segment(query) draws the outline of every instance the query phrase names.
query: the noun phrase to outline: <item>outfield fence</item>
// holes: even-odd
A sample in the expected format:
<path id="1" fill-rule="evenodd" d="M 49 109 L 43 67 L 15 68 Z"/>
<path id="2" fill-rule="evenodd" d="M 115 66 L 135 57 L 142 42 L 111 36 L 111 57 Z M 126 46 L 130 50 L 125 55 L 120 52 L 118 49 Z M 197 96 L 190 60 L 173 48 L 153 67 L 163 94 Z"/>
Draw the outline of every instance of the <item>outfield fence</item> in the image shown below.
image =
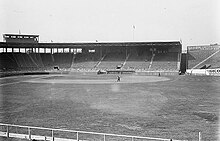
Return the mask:
<path id="1" fill-rule="evenodd" d="M 96 140 L 105 141 L 118 140 L 141 141 L 139 140 L 150 141 L 148 140 L 155 141 L 185 141 L 183 140 L 167 139 L 161 138 L 147 137 L 137 136 L 125 135 L 113 134 L 103 133 L 93 132 L 81 131 L 62 129 L 57 129 L 40 127 L 28 126 L 17 125 L 0 123 L 0 136 L 7 137 L 7 138 L 11 137 L 18 138 L 24 138 L 29 140 L 33 140 L 33 139 L 37 140 L 62 141 L 69 141 L 73 140 L 76 141 L 80 141 L 87 140 L 85 141 L 92 140 Z M 72 135 L 73 136 L 60 137 L 59 132 L 61 135 L 61 131 L 63 133 L 71 133 Z M 33 131 L 40 130 L 44 133 L 44 135 L 39 131 L 38 133 Z M 98 135 L 99 137 L 94 138 L 94 135 Z M 19 132 L 18 130 L 17 128 L 19 128 Z"/>

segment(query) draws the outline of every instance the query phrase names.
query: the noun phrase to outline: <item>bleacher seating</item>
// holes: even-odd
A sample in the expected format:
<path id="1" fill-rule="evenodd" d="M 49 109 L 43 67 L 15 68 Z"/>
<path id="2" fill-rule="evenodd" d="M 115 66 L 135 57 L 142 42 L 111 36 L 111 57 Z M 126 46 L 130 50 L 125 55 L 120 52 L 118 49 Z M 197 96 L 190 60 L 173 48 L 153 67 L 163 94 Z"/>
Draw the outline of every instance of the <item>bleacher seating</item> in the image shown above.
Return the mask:
<path id="1" fill-rule="evenodd" d="M 26 67 L 26 63 L 25 63 L 23 58 L 21 54 L 17 53 L 14 53 L 12 54 L 14 59 L 18 66 L 18 67 L 23 68 L 21 67 Z"/>
<path id="2" fill-rule="evenodd" d="M 133 53 L 129 54 L 129 56 L 124 66 L 123 67 L 123 68 L 128 69 L 142 69 L 147 70 L 149 67 L 152 56 L 152 53 L 148 52 L 146 52 L 140 55 L 136 54 L 138 53 Z"/>
<path id="3" fill-rule="evenodd" d="M 67 69 L 65 68 L 79 69 L 88 70 L 97 69 L 95 70 L 102 69 L 116 69 L 119 65 L 123 69 L 136 70 L 154 71 L 173 70 L 177 70 L 178 53 L 157 53 L 153 56 L 151 51 L 147 51 L 143 52 L 139 51 L 139 55 L 136 51 L 130 52 L 127 57 L 125 52 L 115 52 L 104 54 L 102 59 L 99 53 L 79 53 L 75 54 L 71 53 L 56 53 L 52 54 L 48 53 L 1 53 L 1 58 L 0 69 L 4 68 L 32 70 L 36 70 L 53 69 L 54 66 L 57 66 L 62 69 L 62 68 Z"/>
<path id="4" fill-rule="evenodd" d="M 218 50 L 214 50 L 210 49 L 211 50 L 194 50 L 188 51 L 187 57 L 188 61 L 188 68 L 190 69 L 192 68 L 207 58 L 217 51 Z M 208 60 L 195 68 L 198 69 L 202 67 L 202 65 L 209 64 L 213 64 L 213 65 L 217 63 L 215 62 L 214 64 L 213 61 L 217 59 L 210 58 L 208 63 Z M 217 57 L 218 59 L 218 55 L 214 56 L 212 57 Z"/>
<path id="5" fill-rule="evenodd" d="M 1 53 L 0 56 L 0 60 L 1 64 L 0 62 L 0 68 L 3 69 L 9 69 L 18 68 L 18 66 L 12 54 L 13 53 Z"/>
<path id="6" fill-rule="evenodd" d="M 148 61 L 127 61 L 123 68 L 126 69 L 136 69 L 134 70 L 139 69 L 137 70 L 142 69 L 147 70 L 149 68 L 150 62 Z"/>
<path id="7" fill-rule="evenodd" d="M 73 59 L 74 63 L 82 62 L 91 61 L 98 61 L 100 58 L 98 54 L 92 53 L 85 53 L 87 54 L 77 53 L 79 54 L 75 54 L 74 61 Z"/>
<path id="8" fill-rule="evenodd" d="M 105 61 L 122 61 L 123 62 L 126 58 L 126 57 L 125 53 L 119 53 L 114 52 L 106 54 L 104 59 L 102 60 Z"/>
<path id="9" fill-rule="evenodd" d="M 167 71 L 173 71 L 178 69 L 177 67 L 178 57 L 178 53 L 172 52 L 168 52 L 170 53 L 156 53 L 153 60 L 152 64 L 149 70 L 154 71 L 162 70 Z"/>
<path id="10" fill-rule="evenodd" d="M 76 69 L 94 69 L 97 63 L 96 61 L 85 61 L 87 62 L 83 62 L 73 63 L 71 67 L 71 68 Z"/>
<path id="11" fill-rule="evenodd" d="M 37 65 L 32 61 L 34 60 L 30 60 L 32 59 L 27 55 L 29 54 L 23 53 L 13 53 L 13 56 L 16 62 L 20 68 L 28 68 L 37 67 Z"/>
<path id="12" fill-rule="evenodd" d="M 34 64 L 38 67 L 44 67 L 42 60 L 39 53 L 32 53 L 28 54 L 28 55 Z"/>
<path id="13" fill-rule="evenodd" d="M 127 61 L 150 61 L 152 56 L 152 53 L 150 52 L 146 52 L 138 55 L 138 53 L 131 53 L 130 52 L 129 57 Z"/>
<path id="14" fill-rule="evenodd" d="M 122 65 L 124 62 L 126 58 L 126 55 L 122 53 L 117 53 L 113 52 L 115 53 L 110 53 L 106 54 L 104 58 L 101 62 L 97 67 L 99 69 L 116 69 L 118 65 Z"/>
<path id="15" fill-rule="evenodd" d="M 40 53 L 40 54 L 42 61 L 42 62 L 44 66 L 48 66 L 49 67 L 54 66 L 54 59 L 52 55 L 53 54 L 47 53 Z"/>
<path id="16" fill-rule="evenodd" d="M 171 61 L 173 62 L 163 61 L 165 62 L 160 61 L 157 61 L 153 62 L 153 63 L 151 67 L 149 70 L 154 71 L 173 71 L 177 70 L 177 62 Z"/>
<path id="17" fill-rule="evenodd" d="M 73 57 L 72 64 L 71 63 L 71 68 L 76 69 L 94 69 L 97 63 L 99 62 L 100 58 L 98 54 L 92 53 L 83 54 L 81 53 L 77 53 L 79 54 L 75 54 Z"/>
<path id="18" fill-rule="evenodd" d="M 212 66 L 209 68 L 220 68 L 220 51 L 217 53 L 209 59 L 202 64 L 208 64 Z"/>
<path id="19" fill-rule="evenodd" d="M 72 63 L 73 55 L 74 54 L 68 53 L 55 53 L 57 54 L 53 54 L 54 62 L 54 64 L 55 66 L 59 66 L 61 68 L 70 68 Z"/>
<path id="20" fill-rule="evenodd" d="M 118 65 L 120 65 L 124 63 L 121 61 L 103 61 L 96 67 L 99 69 L 116 69 Z"/>

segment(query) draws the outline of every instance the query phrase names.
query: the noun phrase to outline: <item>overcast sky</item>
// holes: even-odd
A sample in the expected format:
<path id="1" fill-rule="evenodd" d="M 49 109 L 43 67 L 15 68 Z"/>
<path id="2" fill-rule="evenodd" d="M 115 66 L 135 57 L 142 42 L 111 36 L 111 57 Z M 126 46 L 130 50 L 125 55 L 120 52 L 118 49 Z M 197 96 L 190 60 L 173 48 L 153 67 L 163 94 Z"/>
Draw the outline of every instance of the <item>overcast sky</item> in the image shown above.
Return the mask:
<path id="1" fill-rule="evenodd" d="M 19 33 L 19 29 L 22 34 L 40 34 L 40 42 L 49 42 L 53 39 L 53 42 L 76 42 L 85 41 L 94 42 L 95 40 L 102 41 L 150 41 L 179 40 L 181 39 L 184 45 L 196 45 L 216 43 L 220 43 L 220 0 L 58 0 L 0 0 L 0 34 L 9 33 Z M 2 36 L 0 41 L 3 41 Z M 133 37 L 133 31 L 134 33 L 134 40 Z M 134 24 L 135 30 L 133 27 Z"/>

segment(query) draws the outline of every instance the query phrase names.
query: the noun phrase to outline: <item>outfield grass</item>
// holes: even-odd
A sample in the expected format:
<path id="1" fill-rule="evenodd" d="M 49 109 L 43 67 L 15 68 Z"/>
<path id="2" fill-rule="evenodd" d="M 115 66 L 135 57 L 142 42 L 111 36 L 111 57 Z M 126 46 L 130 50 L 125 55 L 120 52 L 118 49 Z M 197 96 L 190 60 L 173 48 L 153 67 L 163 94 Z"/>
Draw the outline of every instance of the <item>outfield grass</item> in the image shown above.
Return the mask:
<path id="1" fill-rule="evenodd" d="M 148 81 L 158 79 L 158 77 L 154 77 L 138 76 L 134 78 L 127 75 L 122 75 L 122 82 L 116 83 L 116 75 L 88 75 L 70 74 L 72 75 L 46 76 L 23 76 L 3 78 L 0 79 L 1 89 L 0 121 L 5 123 L 56 128 L 62 128 L 76 130 L 90 131 L 133 135 L 192 140 L 198 140 L 198 131 L 202 133 L 203 140 L 217 140 L 220 101 L 219 97 L 220 87 L 220 77 L 190 76 L 177 76 L 161 77 L 161 81 Z M 112 83 L 82 83 L 82 81 L 97 80 L 97 82 L 104 80 Z M 71 83 L 72 80 L 81 80 L 81 83 Z M 131 83 L 126 83 L 126 81 L 134 80 L 139 79 L 135 82 Z M 64 81 L 69 83 L 62 83 Z"/>

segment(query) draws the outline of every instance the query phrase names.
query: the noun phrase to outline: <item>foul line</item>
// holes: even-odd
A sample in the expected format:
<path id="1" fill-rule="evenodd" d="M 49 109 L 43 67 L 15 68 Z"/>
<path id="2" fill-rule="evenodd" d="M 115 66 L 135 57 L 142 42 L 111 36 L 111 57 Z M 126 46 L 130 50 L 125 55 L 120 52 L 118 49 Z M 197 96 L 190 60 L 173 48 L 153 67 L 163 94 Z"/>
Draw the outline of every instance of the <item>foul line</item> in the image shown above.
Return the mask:
<path id="1" fill-rule="evenodd" d="M 28 80 L 23 80 L 25 81 L 20 81 L 8 83 L 0 84 L 0 87 L 3 86 L 9 85 L 16 84 L 27 81 Z M 34 80 L 42 78 L 53 77 L 51 76 L 41 76 L 43 77 L 38 77 L 30 80 Z"/>
<path id="2" fill-rule="evenodd" d="M 4 84 L 0 84 L 0 88 L 2 86 L 15 84 L 22 82 L 23 81 L 19 81 L 17 82 L 8 83 Z"/>

